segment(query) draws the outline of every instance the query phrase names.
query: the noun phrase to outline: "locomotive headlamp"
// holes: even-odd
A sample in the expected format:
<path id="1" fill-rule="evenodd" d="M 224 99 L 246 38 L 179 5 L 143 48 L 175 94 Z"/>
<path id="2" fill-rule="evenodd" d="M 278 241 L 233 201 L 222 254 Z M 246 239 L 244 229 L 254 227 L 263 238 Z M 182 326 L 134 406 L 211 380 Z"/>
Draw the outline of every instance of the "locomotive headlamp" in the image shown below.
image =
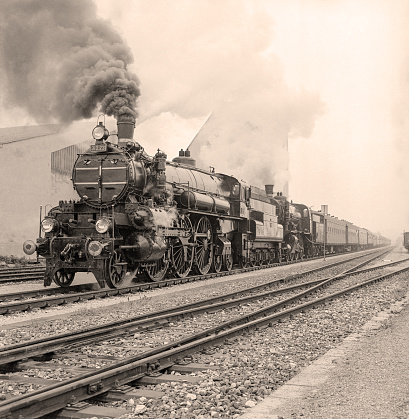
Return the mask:
<path id="1" fill-rule="evenodd" d="M 108 231 L 108 228 L 109 230 L 111 226 L 111 222 L 109 219 L 105 218 L 102 218 L 98 220 L 95 225 L 96 231 L 99 233 L 104 233 Z"/>
<path id="2" fill-rule="evenodd" d="M 88 251 L 91 256 L 98 256 L 101 254 L 104 247 L 99 241 L 91 241 L 88 246 Z"/>
<path id="3" fill-rule="evenodd" d="M 52 218 L 45 218 L 41 223 L 41 229 L 46 233 L 53 232 L 51 231 L 56 231 L 58 228 L 58 221 Z"/>
<path id="4" fill-rule="evenodd" d="M 105 140 L 108 138 L 109 134 L 108 130 L 105 127 L 102 123 L 101 121 L 99 124 L 99 125 L 94 128 L 92 132 L 93 138 L 96 140 Z"/>

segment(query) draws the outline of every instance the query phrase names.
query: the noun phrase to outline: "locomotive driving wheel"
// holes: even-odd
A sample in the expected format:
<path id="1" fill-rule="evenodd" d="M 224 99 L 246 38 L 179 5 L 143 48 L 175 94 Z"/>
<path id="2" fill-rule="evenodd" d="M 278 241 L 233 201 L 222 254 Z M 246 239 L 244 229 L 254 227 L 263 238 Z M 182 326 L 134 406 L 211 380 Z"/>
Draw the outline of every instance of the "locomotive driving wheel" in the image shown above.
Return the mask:
<path id="1" fill-rule="evenodd" d="M 159 281 L 163 280 L 167 272 L 169 265 L 169 260 L 166 252 L 165 255 L 160 259 L 151 263 L 147 264 L 144 268 L 145 273 L 146 277 L 152 281 Z"/>
<path id="2" fill-rule="evenodd" d="M 170 250 L 170 257 L 172 265 L 172 268 L 176 276 L 180 278 L 185 278 L 189 273 L 192 267 L 193 263 L 193 258 L 194 256 L 192 243 L 189 242 L 193 230 L 192 225 L 190 219 L 186 217 L 181 221 L 181 225 L 186 231 L 185 237 L 177 237 L 171 246 Z"/>
<path id="3" fill-rule="evenodd" d="M 195 239 L 196 243 L 195 254 L 195 269 L 198 274 L 207 274 L 212 266 L 214 248 L 212 240 L 212 227 L 209 219 L 205 215 L 197 221 L 195 228 Z"/>
<path id="4" fill-rule="evenodd" d="M 67 287 L 71 285 L 74 279 L 75 273 L 76 272 L 70 272 L 64 269 L 59 269 L 61 270 L 56 271 L 54 275 L 54 281 L 58 286 L 63 287 Z"/>
<path id="5" fill-rule="evenodd" d="M 123 283 L 126 273 L 127 263 L 124 261 L 122 253 L 117 251 L 114 251 L 111 257 L 108 262 L 106 280 L 107 284 L 109 288 L 117 288 Z"/>

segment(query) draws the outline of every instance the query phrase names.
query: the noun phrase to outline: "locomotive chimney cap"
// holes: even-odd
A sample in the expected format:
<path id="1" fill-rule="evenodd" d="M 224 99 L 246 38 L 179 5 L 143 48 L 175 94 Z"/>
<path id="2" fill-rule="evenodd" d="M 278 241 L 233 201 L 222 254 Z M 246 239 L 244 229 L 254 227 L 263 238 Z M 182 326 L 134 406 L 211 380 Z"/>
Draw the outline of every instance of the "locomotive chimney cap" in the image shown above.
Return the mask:
<path id="1" fill-rule="evenodd" d="M 134 131 L 135 127 L 135 119 L 132 115 L 126 114 L 123 114 L 119 115 L 117 120 L 118 142 L 125 143 L 129 140 L 133 140 Z"/>
<path id="2" fill-rule="evenodd" d="M 265 187 L 265 191 L 267 195 L 272 197 L 274 193 L 274 185 L 272 184 L 266 184 Z"/>

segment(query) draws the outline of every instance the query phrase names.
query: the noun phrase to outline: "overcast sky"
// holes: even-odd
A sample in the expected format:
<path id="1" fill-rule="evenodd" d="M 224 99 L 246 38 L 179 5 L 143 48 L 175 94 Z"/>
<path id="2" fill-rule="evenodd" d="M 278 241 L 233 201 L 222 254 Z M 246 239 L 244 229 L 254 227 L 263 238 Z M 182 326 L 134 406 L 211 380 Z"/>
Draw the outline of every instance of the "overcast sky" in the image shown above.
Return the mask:
<path id="1" fill-rule="evenodd" d="M 290 199 L 318 209 L 326 203 L 331 214 L 385 235 L 394 240 L 405 230 L 409 230 L 409 143 L 408 139 L 409 123 L 409 3 L 403 0 L 223 0 L 177 0 L 169 1 L 147 0 L 97 0 L 98 16 L 110 21 L 131 49 L 134 61 L 130 67 L 140 80 L 139 121 L 150 127 L 151 139 L 138 139 L 150 152 L 154 152 L 157 144 L 173 157 L 181 147 L 185 148 L 208 115 L 229 103 L 235 108 L 234 116 L 244 119 L 248 108 L 248 119 L 256 124 L 261 137 L 229 150 L 227 143 L 223 151 L 223 160 L 229 159 L 229 154 L 242 150 L 255 169 L 258 161 L 274 154 L 276 140 L 266 141 L 270 129 L 275 134 L 289 132 L 289 169 L 288 174 Z M 16 126 L 15 121 L 34 122 L 26 111 L 14 108 L 2 110 L 0 117 L 0 126 Z M 226 118 L 226 124 L 234 125 L 234 118 Z M 277 145 L 277 157 L 281 153 Z"/>
<path id="2" fill-rule="evenodd" d="M 254 71 L 254 83 L 258 89 L 258 75 L 263 62 L 270 72 L 271 79 L 282 78 L 285 85 L 297 92 L 305 90 L 312 95 L 317 94 L 324 107 L 315 113 L 313 129 L 294 133 L 290 131 L 289 145 L 290 157 L 289 189 L 291 199 L 317 208 L 326 203 L 331 214 L 387 235 L 393 240 L 404 230 L 409 230 L 409 127 L 407 122 L 409 113 L 409 9 L 407 2 L 398 0 L 288 0 L 247 1 L 243 8 L 238 4 L 237 9 L 230 6 L 241 2 L 215 1 L 175 1 L 171 2 L 146 1 L 135 7 L 135 2 L 98 2 L 101 15 L 112 20 L 119 27 L 134 53 L 136 72 L 141 80 L 141 114 L 160 112 L 154 106 L 163 106 L 159 110 L 177 112 L 184 118 L 199 116 L 206 107 L 211 108 L 215 95 L 203 93 L 206 89 L 223 90 L 230 79 L 239 80 L 243 72 Z M 255 67 L 245 59 L 253 60 L 252 49 L 255 57 L 272 55 L 274 62 L 261 60 Z M 235 56 L 236 43 L 245 43 L 242 62 Z M 241 88 L 244 95 L 252 88 L 251 78 L 242 77 L 250 84 Z M 234 57 L 231 67 L 224 62 L 223 57 Z M 309 113 L 308 104 L 299 111 Z M 264 21 L 257 13 L 270 16 Z M 190 97 L 196 93 L 200 96 L 196 101 Z M 149 96 L 144 98 L 144 89 Z"/>

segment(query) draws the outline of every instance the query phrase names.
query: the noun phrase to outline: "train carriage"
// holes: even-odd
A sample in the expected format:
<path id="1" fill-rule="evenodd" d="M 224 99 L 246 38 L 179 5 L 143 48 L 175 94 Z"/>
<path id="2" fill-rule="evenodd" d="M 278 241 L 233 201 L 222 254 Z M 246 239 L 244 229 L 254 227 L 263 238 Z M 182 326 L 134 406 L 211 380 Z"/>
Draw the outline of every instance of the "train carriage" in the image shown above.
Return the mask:
<path id="1" fill-rule="evenodd" d="M 358 227 L 353 224 L 349 222 L 346 222 L 347 230 L 347 246 L 349 250 L 354 251 L 358 250 L 359 246 L 359 227 Z"/>
<path id="2" fill-rule="evenodd" d="M 359 228 L 358 231 L 358 240 L 359 248 L 364 249 L 368 247 L 368 232 L 367 230 L 363 228 Z"/>
<path id="3" fill-rule="evenodd" d="M 374 245 L 374 234 L 372 233 L 368 230 L 367 231 L 367 245 L 369 248 L 374 247 L 375 243 Z"/>
<path id="4" fill-rule="evenodd" d="M 346 242 L 346 222 L 335 217 L 328 215 L 326 217 L 327 226 L 326 227 L 327 234 L 326 237 L 326 242 L 330 253 L 340 252 L 344 251 Z"/>

